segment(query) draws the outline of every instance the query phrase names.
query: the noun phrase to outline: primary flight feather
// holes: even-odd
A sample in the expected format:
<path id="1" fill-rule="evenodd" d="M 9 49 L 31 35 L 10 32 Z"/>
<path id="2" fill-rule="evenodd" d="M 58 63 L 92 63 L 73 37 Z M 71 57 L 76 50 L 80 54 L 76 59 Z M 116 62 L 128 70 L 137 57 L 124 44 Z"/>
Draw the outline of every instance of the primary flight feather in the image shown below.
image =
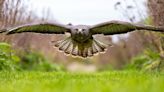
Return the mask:
<path id="1" fill-rule="evenodd" d="M 63 25 L 52 23 L 54 24 L 50 23 L 35 24 L 25 25 L 11 29 L 7 32 L 8 35 L 18 33 L 27 32 L 31 32 L 47 34 L 63 34 L 67 32 L 68 32 L 72 35 L 71 36 L 63 40 L 59 41 L 56 42 L 54 46 L 58 47 L 59 49 L 59 50 L 63 51 L 68 54 L 74 55 L 75 56 L 86 57 L 90 57 L 99 52 L 104 52 L 106 48 L 108 45 L 101 42 L 93 37 L 93 35 L 100 34 L 109 35 L 120 34 L 129 32 L 137 30 L 145 30 L 159 32 L 164 32 L 164 28 L 162 27 L 156 27 L 144 25 L 139 25 L 121 21 L 110 21 L 108 22 L 107 22 L 92 26 L 86 25 L 75 25 L 77 26 L 69 25 Z"/>

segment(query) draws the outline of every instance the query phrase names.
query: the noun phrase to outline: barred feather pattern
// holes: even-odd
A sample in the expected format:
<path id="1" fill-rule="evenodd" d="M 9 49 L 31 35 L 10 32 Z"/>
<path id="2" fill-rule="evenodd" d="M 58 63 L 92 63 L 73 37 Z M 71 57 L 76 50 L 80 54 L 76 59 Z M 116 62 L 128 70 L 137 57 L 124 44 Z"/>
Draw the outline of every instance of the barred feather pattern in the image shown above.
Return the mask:
<path id="1" fill-rule="evenodd" d="M 98 53 L 103 52 L 104 52 L 108 45 L 101 42 L 95 39 L 96 38 L 91 39 L 84 43 L 79 43 L 75 41 L 70 37 L 69 37 L 65 39 L 60 41 L 55 42 L 54 46 L 59 48 L 59 50 L 65 52 L 66 54 L 70 54 L 74 56 L 79 56 L 84 58 L 93 56 Z"/>

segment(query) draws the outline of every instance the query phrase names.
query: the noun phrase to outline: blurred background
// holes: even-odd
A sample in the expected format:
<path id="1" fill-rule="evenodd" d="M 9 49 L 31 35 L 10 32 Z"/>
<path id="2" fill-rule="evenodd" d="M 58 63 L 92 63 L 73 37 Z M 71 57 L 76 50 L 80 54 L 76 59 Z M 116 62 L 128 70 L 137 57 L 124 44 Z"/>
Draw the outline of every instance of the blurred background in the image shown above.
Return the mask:
<path id="1" fill-rule="evenodd" d="M 25 70 L 48 71 L 70 71 L 74 72 L 78 71 L 87 72 L 106 71 L 113 70 L 134 69 L 141 70 L 156 70 L 160 71 L 163 70 L 164 54 L 164 34 L 160 33 L 151 32 L 143 31 L 137 31 L 126 34 L 110 36 L 103 37 L 102 35 L 96 36 L 100 39 L 105 39 L 109 43 L 113 44 L 113 46 L 108 48 L 106 52 L 87 59 L 82 59 L 77 57 L 67 56 L 62 52 L 59 52 L 57 48 L 56 49 L 50 41 L 56 41 L 65 37 L 64 35 L 48 35 L 29 33 L 16 34 L 8 36 L 4 34 L 0 34 L 0 70 Z M 157 26 L 164 26 L 164 9 L 162 8 L 164 5 L 164 0 L 93 0 L 30 0 L 0 0 L 0 29 L 7 28 L 12 28 L 21 25 L 29 23 L 45 21 L 48 22 L 56 22 L 66 24 L 72 23 L 73 25 L 82 24 L 93 25 L 107 21 L 114 20 L 119 20 L 126 21 L 134 23 L 147 24 Z"/>

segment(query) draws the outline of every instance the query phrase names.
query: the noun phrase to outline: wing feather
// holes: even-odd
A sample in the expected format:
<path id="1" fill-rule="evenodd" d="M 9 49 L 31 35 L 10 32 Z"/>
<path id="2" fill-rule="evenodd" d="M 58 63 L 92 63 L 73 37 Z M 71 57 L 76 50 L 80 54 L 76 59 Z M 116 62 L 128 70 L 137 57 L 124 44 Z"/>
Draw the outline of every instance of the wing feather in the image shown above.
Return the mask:
<path id="1" fill-rule="evenodd" d="M 11 29 L 6 33 L 9 34 L 19 33 L 26 32 L 33 32 L 37 33 L 50 34 L 64 34 L 66 32 L 70 32 L 70 29 L 68 27 L 61 25 L 57 24 L 43 23 L 41 24 L 33 24 L 20 26 L 13 29 Z"/>
<path id="2" fill-rule="evenodd" d="M 102 34 L 107 35 L 120 34 L 129 32 L 137 30 L 146 30 L 153 31 L 164 32 L 164 27 L 155 27 L 147 25 L 143 25 L 128 23 L 129 22 L 115 21 L 109 21 L 111 22 L 107 22 L 96 25 L 90 28 L 90 32 L 93 34 Z"/>
<path id="3" fill-rule="evenodd" d="M 0 33 L 3 33 L 8 31 L 5 29 L 0 29 Z"/>

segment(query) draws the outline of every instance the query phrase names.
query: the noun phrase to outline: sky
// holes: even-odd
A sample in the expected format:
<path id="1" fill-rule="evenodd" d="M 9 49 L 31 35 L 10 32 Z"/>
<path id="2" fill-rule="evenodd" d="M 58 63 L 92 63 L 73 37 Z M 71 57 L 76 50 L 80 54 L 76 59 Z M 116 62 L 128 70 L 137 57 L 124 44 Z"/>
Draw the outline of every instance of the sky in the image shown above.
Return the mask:
<path id="1" fill-rule="evenodd" d="M 117 20 L 130 21 L 125 17 L 127 13 L 129 17 L 130 16 L 134 15 L 137 16 L 142 15 L 142 17 L 137 17 L 136 20 L 137 21 L 141 21 L 139 20 L 145 18 L 146 14 L 147 14 L 146 11 L 147 11 L 145 7 L 145 0 L 31 0 L 27 2 L 32 6 L 31 9 L 36 12 L 39 17 L 40 15 L 40 17 L 44 15 L 43 12 L 44 10 L 49 9 L 50 15 L 51 15 L 50 20 L 53 16 L 53 19 L 51 20 L 56 20 L 61 23 L 66 24 L 71 23 L 76 25 L 79 24 L 85 24 L 92 25 L 100 23 L 107 21 L 113 20 Z M 123 14 L 124 10 L 128 4 L 134 6 L 134 8 L 128 11 L 126 14 Z M 126 2 L 122 2 L 121 5 L 123 7 L 118 7 L 117 5 L 117 10 L 114 8 L 116 8 L 115 5 L 117 1 L 124 1 Z M 133 2 L 136 1 L 137 5 Z M 140 14 L 138 13 L 140 12 Z M 139 9 L 139 12 L 138 11 Z"/>

